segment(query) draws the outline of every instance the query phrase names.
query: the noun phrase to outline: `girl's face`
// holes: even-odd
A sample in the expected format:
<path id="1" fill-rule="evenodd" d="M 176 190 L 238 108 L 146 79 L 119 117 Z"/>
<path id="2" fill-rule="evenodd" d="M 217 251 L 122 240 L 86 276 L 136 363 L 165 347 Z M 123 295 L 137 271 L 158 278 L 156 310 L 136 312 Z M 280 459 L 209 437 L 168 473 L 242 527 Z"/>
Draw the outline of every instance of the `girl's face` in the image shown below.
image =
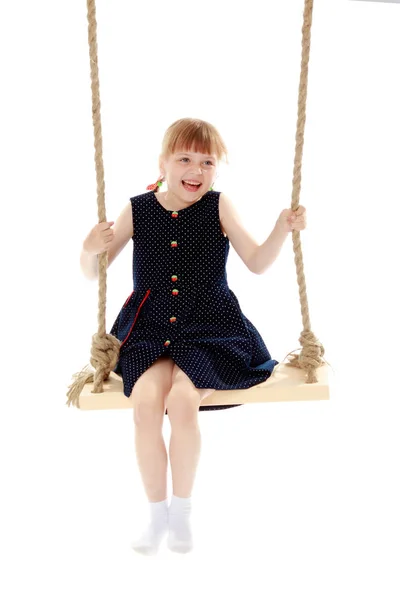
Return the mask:
<path id="1" fill-rule="evenodd" d="M 191 200 L 196 200 L 205 194 L 213 184 L 216 176 L 217 160 L 216 155 L 207 155 L 190 151 L 179 151 L 160 162 L 160 168 L 161 172 L 164 176 L 168 186 L 168 190 L 184 201 Z M 182 180 L 196 182 L 202 184 L 191 191 L 184 188 Z"/>

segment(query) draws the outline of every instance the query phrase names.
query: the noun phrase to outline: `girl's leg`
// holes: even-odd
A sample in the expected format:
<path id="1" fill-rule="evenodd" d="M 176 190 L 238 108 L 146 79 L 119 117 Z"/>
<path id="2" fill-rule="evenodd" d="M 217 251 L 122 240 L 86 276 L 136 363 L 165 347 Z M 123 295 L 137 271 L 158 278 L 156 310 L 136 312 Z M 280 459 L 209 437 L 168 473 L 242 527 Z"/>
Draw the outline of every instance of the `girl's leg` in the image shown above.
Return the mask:
<path id="1" fill-rule="evenodd" d="M 167 400 L 168 415 L 171 423 L 171 435 L 169 451 L 173 483 L 173 493 L 169 513 L 169 530 L 168 547 L 173 551 L 185 553 L 191 551 L 193 546 L 190 523 L 191 505 L 191 496 L 200 455 L 201 443 L 201 438 L 198 420 L 199 407 L 202 399 L 212 393 L 214 389 L 200 389 L 194 388 L 193 384 L 187 382 L 187 377 L 183 372 L 183 375 L 175 377 L 173 385 Z"/>
<path id="2" fill-rule="evenodd" d="M 165 399 L 171 386 L 171 377 L 174 362 L 168 357 L 160 357 L 142 375 L 137 381 L 131 395 L 134 407 L 135 446 L 137 461 L 148 500 L 152 502 L 158 502 L 167 499 L 167 475 L 168 457 L 162 431 L 165 409 Z"/>
<path id="3" fill-rule="evenodd" d="M 198 420 L 199 407 L 202 400 L 215 391 L 214 389 L 196 388 L 188 377 L 176 364 L 174 369 L 172 386 L 166 400 L 168 415 L 171 425 L 171 433 L 169 449 L 173 488 L 173 495 L 183 498 L 191 496 L 200 455 L 201 445 L 201 437 Z"/>
<path id="4" fill-rule="evenodd" d="M 171 377 L 174 362 L 168 357 L 160 357 L 137 381 L 131 395 L 134 407 L 135 445 L 137 460 L 143 483 L 150 505 L 150 524 L 141 536 L 132 545 L 133 549 L 144 554 L 154 554 L 157 550 L 160 542 L 168 527 L 167 476 L 168 458 L 162 431 L 165 409 L 165 399 L 171 385 Z"/>

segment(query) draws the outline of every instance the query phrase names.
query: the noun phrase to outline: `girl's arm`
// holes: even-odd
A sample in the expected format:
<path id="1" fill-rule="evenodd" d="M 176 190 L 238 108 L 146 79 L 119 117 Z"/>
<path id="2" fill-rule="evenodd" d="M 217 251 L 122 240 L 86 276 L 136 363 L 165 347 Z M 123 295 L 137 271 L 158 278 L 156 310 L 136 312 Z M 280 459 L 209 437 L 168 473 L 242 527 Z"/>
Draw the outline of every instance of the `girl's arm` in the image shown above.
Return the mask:
<path id="1" fill-rule="evenodd" d="M 86 251 L 82 247 L 80 258 L 80 263 L 81 269 L 86 278 L 90 280 L 94 280 L 98 278 L 98 261 L 97 254 L 92 254 Z"/>
<path id="2" fill-rule="evenodd" d="M 114 235 L 110 246 L 108 250 L 108 257 L 107 270 L 132 237 L 134 236 L 134 231 L 132 211 L 132 206 L 130 200 L 125 206 L 118 217 L 114 227 Z M 98 278 L 98 254 L 95 254 L 85 251 L 85 240 L 83 244 L 80 259 L 81 270 L 82 270 L 86 278 L 93 280 Z"/>
<path id="3" fill-rule="evenodd" d="M 250 233 L 246 229 L 243 224 L 239 214 L 231 200 L 225 193 L 221 192 L 219 203 L 220 220 L 232 246 L 244 263 L 252 273 L 261 274 L 275 261 L 287 236 L 282 220 L 278 220 L 272 232 L 267 240 L 260 246 Z"/>
<path id="4" fill-rule="evenodd" d="M 271 266 L 278 256 L 285 241 L 290 233 L 283 229 L 278 221 L 271 233 L 265 242 L 257 248 L 252 257 L 251 265 L 253 273 L 262 274 Z"/>

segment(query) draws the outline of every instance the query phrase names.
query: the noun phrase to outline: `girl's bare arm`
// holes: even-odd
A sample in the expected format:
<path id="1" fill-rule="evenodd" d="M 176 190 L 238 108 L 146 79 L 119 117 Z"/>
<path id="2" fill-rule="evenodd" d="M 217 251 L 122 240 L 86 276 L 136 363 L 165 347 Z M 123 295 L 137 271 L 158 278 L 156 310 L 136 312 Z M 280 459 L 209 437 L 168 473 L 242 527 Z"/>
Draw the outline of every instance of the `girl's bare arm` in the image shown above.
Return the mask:
<path id="1" fill-rule="evenodd" d="M 132 213 L 132 206 L 130 201 L 122 210 L 114 225 L 114 236 L 111 244 L 108 250 L 108 267 L 109 267 L 125 246 L 129 240 L 133 238 L 134 232 Z M 83 273 L 87 279 L 94 280 L 98 278 L 98 255 L 86 251 L 84 240 L 80 257 L 80 265 Z"/>

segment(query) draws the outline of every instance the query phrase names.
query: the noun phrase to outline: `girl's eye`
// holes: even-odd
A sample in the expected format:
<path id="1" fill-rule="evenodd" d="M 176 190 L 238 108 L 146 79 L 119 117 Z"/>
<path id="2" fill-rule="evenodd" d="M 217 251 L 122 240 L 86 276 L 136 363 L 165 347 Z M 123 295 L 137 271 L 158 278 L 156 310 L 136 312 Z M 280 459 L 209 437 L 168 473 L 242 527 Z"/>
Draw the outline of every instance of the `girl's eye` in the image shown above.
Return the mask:
<path id="1" fill-rule="evenodd" d="M 184 157 L 179 160 L 190 160 L 186 157 Z M 208 160 L 204 162 L 208 162 L 212 165 L 213 164 L 212 161 Z"/>

